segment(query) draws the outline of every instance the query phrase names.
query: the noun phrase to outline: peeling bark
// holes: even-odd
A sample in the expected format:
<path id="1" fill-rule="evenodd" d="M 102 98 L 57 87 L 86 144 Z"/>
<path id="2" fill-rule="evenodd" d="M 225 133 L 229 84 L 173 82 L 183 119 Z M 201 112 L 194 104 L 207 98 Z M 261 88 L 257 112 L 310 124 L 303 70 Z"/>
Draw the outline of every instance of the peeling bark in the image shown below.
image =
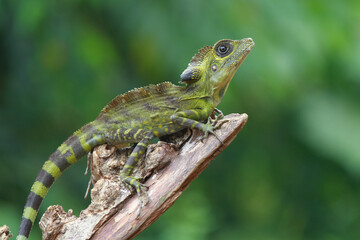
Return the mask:
<path id="1" fill-rule="evenodd" d="M 0 240 L 8 240 L 11 236 L 12 238 L 12 234 L 10 234 L 10 230 L 8 226 L 6 225 L 4 225 L 0 227 Z"/>

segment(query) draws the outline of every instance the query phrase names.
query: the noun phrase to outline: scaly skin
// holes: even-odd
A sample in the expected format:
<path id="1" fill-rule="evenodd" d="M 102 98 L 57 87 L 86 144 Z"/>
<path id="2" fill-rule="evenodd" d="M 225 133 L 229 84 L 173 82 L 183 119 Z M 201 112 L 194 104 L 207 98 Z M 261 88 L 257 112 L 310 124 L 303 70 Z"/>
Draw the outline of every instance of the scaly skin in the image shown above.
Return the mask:
<path id="1" fill-rule="evenodd" d="M 187 86 L 179 86 L 166 82 L 133 90 L 117 97 L 103 109 L 97 119 L 78 130 L 61 145 L 57 149 L 44 164 L 31 188 L 24 210 L 17 240 L 28 239 L 32 227 L 41 203 L 50 187 L 66 168 L 75 163 L 83 157 L 96 146 L 104 143 L 115 146 L 124 145 L 135 143 L 136 145 L 120 173 L 120 177 L 122 181 L 135 188 L 139 196 L 145 192 L 146 186 L 137 179 L 131 176 L 133 169 L 144 154 L 150 141 L 155 137 L 159 137 L 176 132 L 185 128 L 197 129 L 203 131 L 205 136 L 214 131 L 215 127 L 211 122 L 210 116 L 213 111 L 219 113 L 216 107 L 221 101 L 233 76 L 254 45 L 253 39 L 244 39 L 240 40 L 221 40 L 212 47 L 204 47 L 193 57 L 187 68 L 181 75 L 181 82 L 185 82 Z"/>

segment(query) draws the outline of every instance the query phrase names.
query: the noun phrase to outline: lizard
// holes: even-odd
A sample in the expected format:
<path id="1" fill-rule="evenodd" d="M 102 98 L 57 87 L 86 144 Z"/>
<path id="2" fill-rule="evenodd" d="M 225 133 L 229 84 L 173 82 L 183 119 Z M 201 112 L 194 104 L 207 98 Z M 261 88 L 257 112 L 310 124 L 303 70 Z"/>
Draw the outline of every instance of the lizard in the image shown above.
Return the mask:
<path id="1" fill-rule="evenodd" d="M 135 189 L 138 195 L 146 194 L 147 186 L 141 180 L 131 176 L 133 170 L 137 163 L 146 152 L 148 145 L 152 139 L 177 132 L 185 128 L 196 129 L 203 132 L 203 138 L 207 137 L 209 133 L 217 136 L 214 132 L 217 119 L 223 115 L 216 107 L 221 101 L 234 75 L 253 47 L 255 42 L 250 38 L 239 40 L 222 39 L 212 46 L 206 46 L 202 48 L 193 57 L 187 67 L 180 76 L 180 86 L 167 82 L 134 89 L 116 97 L 103 109 L 95 120 L 85 125 L 76 131 L 51 154 L 49 158 L 43 165 L 32 186 L 24 208 L 18 235 L 16 239 L 21 240 L 28 239 L 42 201 L 54 182 L 63 172 L 67 168 L 82 158 L 96 146 L 106 144 L 110 146 L 123 147 L 131 144 L 135 146 L 119 174 L 121 181 Z"/>

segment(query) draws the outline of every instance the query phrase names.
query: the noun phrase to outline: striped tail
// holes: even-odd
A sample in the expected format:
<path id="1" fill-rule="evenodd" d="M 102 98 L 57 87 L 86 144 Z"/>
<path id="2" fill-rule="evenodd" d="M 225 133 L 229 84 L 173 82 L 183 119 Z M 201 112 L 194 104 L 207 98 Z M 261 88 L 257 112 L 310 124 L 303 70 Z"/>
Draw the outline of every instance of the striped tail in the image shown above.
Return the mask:
<path id="1" fill-rule="evenodd" d="M 83 157 L 94 147 L 102 143 L 101 137 L 97 134 L 94 126 L 90 123 L 89 123 L 76 132 L 70 137 L 59 147 L 57 149 L 44 164 L 35 181 L 31 188 L 30 194 L 28 196 L 24 209 L 18 235 L 16 239 L 21 240 L 28 239 L 32 227 L 34 223 L 41 203 L 48 191 L 50 187 L 54 182 L 63 172 L 66 168 L 75 163 Z"/>

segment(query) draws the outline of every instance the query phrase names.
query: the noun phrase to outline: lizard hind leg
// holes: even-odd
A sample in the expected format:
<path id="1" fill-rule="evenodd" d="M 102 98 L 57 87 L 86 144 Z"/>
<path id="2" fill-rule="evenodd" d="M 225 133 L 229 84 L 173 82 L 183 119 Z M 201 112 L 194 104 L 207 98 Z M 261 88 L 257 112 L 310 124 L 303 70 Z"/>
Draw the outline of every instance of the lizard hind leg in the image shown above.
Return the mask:
<path id="1" fill-rule="evenodd" d="M 146 152 L 148 145 L 154 137 L 153 133 L 149 131 L 141 130 L 143 134 L 138 134 L 139 138 L 141 138 L 132 152 L 120 173 L 120 178 L 122 182 L 129 186 L 134 188 L 138 195 L 140 202 L 140 207 L 138 215 L 139 216 L 141 212 L 142 207 L 149 201 L 149 197 L 147 191 L 148 187 L 144 184 L 139 181 L 142 179 L 131 176 L 134 168 L 142 157 Z M 145 199 L 142 197 L 145 196 Z"/>

